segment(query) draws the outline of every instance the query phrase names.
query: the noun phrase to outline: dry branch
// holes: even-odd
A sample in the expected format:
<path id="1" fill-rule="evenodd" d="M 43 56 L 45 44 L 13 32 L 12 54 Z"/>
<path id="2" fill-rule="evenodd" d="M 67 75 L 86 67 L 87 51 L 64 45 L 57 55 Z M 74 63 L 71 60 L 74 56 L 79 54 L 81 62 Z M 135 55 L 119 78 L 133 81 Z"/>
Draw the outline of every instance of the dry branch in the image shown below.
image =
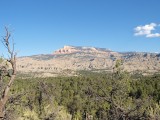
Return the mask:
<path id="1" fill-rule="evenodd" d="M 11 75 L 10 77 L 9 75 L 9 81 L 7 85 L 4 89 L 0 97 L 0 119 L 3 119 L 5 114 L 5 107 L 8 100 L 8 96 L 11 86 L 13 83 L 15 79 L 16 73 L 16 54 L 14 50 L 14 45 L 13 43 L 13 48 L 11 49 L 10 45 L 10 41 L 9 41 L 11 34 L 7 27 L 5 27 L 6 35 L 7 36 L 3 37 L 3 43 L 6 48 L 9 55 L 9 57 L 7 61 L 11 64 L 12 71 L 13 71 Z"/>

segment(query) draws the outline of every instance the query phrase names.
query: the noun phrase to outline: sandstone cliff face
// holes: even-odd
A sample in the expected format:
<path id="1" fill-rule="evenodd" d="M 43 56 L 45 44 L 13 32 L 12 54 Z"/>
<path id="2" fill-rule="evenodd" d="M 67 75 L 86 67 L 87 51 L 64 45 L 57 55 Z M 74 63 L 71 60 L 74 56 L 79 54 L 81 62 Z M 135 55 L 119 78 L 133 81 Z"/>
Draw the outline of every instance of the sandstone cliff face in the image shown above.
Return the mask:
<path id="1" fill-rule="evenodd" d="M 76 47 L 70 46 L 64 46 L 64 47 L 54 52 L 53 54 L 68 54 L 78 52 L 81 50 L 77 50 Z"/>
<path id="2" fill-rule="evenodd" d="M 117 59 L 122 59 L 124 63 L 123 64 L 123 69 L 128 71 L 131 72 L 135 71 L 148 72 L 158 72 L 160 67 L 160 56 L 159 54 L 151 53 L 135 53 L 137 52 L 121 53 L 115 52 L 105 49 L 90 47 L 80 47 L 68 46 L 64 46 L 64 47 L 56 51 L 52 54 L 46 55 L 38 55 L 18 58 L 17 63 L 17 67 L 18 71 L 23 73 L 34 72 L 42 73 L 46 75 L 47 76 L 53 76 L 59 74 L 65 73 L 66 74 L 74 74 L 75 71 L 80 70 L 101 70 L 112 71 L 114 66 Z"/>

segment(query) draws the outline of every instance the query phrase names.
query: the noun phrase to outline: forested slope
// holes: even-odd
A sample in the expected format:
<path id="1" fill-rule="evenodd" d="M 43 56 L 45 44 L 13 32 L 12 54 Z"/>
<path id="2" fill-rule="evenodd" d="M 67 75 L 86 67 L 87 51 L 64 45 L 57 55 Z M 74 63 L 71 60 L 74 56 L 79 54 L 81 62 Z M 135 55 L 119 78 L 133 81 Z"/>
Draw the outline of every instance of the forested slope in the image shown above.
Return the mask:
<path id="1" fill-rule="evenodd" d="M 11 90 L 11 96 L 8 103 L 6 119 L 14 120 L 61 120 L 87 120 L 91 119 L 96 120 L 107 120 L 105 119 L 114 120 L 119 120 L 123 119 L 127 120 L 150 119 L 160 119 L 160 109 L 159 105 L 160 95 L 160 75 L 147 76 L 137 75 L 131 75 L 127 73 L 123 72 L 117 72 L 113 74 L 100 73 L 82 72 L 86 74 L 76 77 L 61 77 L 39 78 L 31 78 L 25 79 L 17 78 Z"/>

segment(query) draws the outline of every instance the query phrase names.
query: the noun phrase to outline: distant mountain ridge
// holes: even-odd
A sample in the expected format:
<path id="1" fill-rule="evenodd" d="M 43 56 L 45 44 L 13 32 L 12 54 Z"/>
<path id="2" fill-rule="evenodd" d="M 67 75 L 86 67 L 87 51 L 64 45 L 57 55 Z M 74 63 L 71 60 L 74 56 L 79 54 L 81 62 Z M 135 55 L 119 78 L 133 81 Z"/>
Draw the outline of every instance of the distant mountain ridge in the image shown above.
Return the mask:
<path id="1" fill-rule="evenodd" d="M 120 59 L 124 62 L 123 63 L 122 69 L 127 71 L 130 72 L 135 72 L 150 73 L 159 72 L 160 68 L 160 54 L 156 53 L 138 52 L 115 52 L 104 48 L 86 47 L 65 46 L 64 47 L 57 50 L 51 54 L 44 54 L 25 57 L 18 58 L 17 63 L 17 68 L 19 72 L 24 73 L 34 73 L 34 72 L 38 73 L 42 73 L 47 76 L 54 76 L 58 74 L 64 74 L 71 75 L 75 73 L 75 71 L 80 70 L 99 70 L 112 71 L 116 60 Z"/>
<path id="2" fill-rule="evenodd" d="M 53 54 L 57 55 L 55 54 L 67 54 L 81 52 L 96 52 L 101 51 L 105 52 L 110 51 L 110 50 L 103 48 L 88 47 L 84 47 L 78 46 L 79 47 L 71 46 L 64 46 L 64 47 L 58 50 L 53 53 Z"/>

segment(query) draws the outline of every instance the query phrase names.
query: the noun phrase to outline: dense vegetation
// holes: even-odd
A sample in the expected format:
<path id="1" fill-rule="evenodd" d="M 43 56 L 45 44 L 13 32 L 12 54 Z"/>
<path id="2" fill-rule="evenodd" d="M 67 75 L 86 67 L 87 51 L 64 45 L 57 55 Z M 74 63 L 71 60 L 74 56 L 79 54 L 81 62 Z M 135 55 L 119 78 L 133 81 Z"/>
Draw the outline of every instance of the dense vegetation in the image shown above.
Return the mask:
<path id="1" fill-rule="evenodd" d="M 71 120 L 69 119 L 76 120 L 107 120 L 105 119 L 114 120 L 129 119 L 133 120 L 144 119 L 160 119 L 160 108 L 159 104 L 160 98 L 160 75 L 145 76 L 139 75 L 130 75 L 124 72 L 117 72 L 113 74 L 99 73 L 90 73 L 84 72 L 85 74 L 75 77 L 36 78 L 29 78 L 25 79 L 17 78 L 11 90 L 11 96 L 8 103 L 7 110 L 6 119 L 17 120 L 17 119 L 22 120 Z"/>

